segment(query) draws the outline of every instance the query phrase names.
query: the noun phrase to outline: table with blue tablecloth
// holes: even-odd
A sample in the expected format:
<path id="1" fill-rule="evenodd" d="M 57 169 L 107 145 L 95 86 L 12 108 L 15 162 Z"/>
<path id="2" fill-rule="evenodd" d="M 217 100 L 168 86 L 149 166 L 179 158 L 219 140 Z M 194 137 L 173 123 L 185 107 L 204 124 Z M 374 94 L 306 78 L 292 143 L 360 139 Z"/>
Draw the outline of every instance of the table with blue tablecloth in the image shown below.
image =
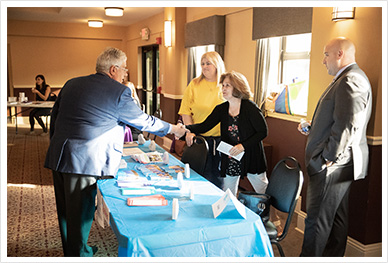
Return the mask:
<path id="1" fill-rule="evenodd" d="M 179 191 L 163 187 L 157 188 L 157 194 L 163 195 L 168 201 L 168 206 L 127 206 L 127 198 L 132 196 L 122 195 L 115 179 L 98 180 L 98 188 L 109 211 L 109 222 L 118 240 L 119 246 L 118 255 L 122 257 L 269 257 L 273 256 L 272 247 L 261 220 L 259 216 L 246 208 L 246 220 L 241 216 L 230 202 L 225 209 L 216 219 L 213 215 L 212 205 L 223 196 L 224 192 L 205 179 L 194 171 L 190 169 L 190 178 L 184 178 L 185 183 L 191 185 L 194 193 L 194 198 L 190 199 L 188 195 Z M 179 213 L 177 220 L 172 220 L 172 199 L 176 197 L 179 201 Z M 127 163 L 127 169 L 136 169 L 140 165 L 129 157 L 122 157 Z M 170 154 L 168 166 L 178 165 L 184 167 L 183 163 Z M 150 142 L 138 147 L 144 152 L 151 152 L 148 148 Z M 156 151 L 165 152 L 158 145 Z M 157 164 L 163 166 L 168 164 Z"/>

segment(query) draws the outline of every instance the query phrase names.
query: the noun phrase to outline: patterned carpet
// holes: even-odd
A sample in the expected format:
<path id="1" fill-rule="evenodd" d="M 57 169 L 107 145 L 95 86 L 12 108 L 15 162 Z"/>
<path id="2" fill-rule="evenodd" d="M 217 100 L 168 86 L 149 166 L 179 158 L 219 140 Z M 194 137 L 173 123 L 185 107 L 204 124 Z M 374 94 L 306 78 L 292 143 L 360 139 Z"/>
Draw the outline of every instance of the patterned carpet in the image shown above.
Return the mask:
<path id="1" fill-rule="evenodd" d="M 57 219 L 54 192 L 51 171 L 43 167 L 44 160 L 49 143 L 49 136 L 38 136 L 42 132 L 37 129 L 37 135 L 28 135 L 28 129 L 18 127 L 19 131 L 17 135 L 14 128 L 8 127 L 7 134 L 7 246 L 7 257 L 63 257 L 62 247 L 60 237 Z M 95 256 L 98 257 L 117 257 L 118 251 L 118 243 L 114 234 L 110 228 L 103 229 L 94 222 L 91 231 L 89 239 L 90 245 L 97 246 L 99 249 Z"/>

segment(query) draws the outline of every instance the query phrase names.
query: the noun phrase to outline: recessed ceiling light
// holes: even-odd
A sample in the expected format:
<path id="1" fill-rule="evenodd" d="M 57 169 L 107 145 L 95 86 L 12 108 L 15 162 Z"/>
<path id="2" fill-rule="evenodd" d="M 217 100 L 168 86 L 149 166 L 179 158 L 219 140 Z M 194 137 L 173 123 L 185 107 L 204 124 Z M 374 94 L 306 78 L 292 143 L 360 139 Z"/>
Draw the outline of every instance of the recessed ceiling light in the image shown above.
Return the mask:
<path id="1" fill-rule="evenodd" d="M 124 10 L 123 8 L 115 7 L 106 7 L 105 10 L 105 14 L 108 16 L 114 16 L 116 17 L 123 16 L 123 12 Z"/>
<path id="2" fill-rule="evenodd" d="M 99 28 L 103 27 L 103 21 L 99 20 L 88 20 L 88 26 L 90 27 Z"/>

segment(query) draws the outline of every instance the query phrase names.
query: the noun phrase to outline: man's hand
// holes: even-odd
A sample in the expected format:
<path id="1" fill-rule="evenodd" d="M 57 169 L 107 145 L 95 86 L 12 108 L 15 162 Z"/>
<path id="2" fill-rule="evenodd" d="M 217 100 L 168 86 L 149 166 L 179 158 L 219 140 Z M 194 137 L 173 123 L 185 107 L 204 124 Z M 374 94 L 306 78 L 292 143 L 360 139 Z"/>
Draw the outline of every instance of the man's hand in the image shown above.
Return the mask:
<path id="1" fill-rule="evenodd" d="M 334 162 L 327 160 L 326 161 L 326 167 L 329 167 L 333 165 L 334 163 Z"/>
<path id="2" fill-rule="evenodd" d="M 183 124 L 179 123 L 176 125 L 172 125 L 171 133 L 173 133 L 178 139 L 182 137 L 186 132 L 187 131 L 188 131 Z"/>
<path id="3" fill-rule="evenodd" d="M 309 135 L 309 131 L 305 132 L 302 130 L 301 123 L 299 123 L 297 128 L 299 132 L 306 136 Z M 311 125 L 311 122 L 308 123 Z"/>

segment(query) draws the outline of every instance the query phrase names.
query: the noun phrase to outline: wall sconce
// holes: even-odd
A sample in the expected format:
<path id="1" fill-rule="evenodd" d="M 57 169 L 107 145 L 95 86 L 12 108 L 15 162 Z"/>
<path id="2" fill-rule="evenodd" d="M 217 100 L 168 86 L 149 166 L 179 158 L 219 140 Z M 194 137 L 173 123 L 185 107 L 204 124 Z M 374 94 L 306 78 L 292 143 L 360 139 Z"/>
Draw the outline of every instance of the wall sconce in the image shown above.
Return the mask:
<path id="1" fill-rule="evenodd" d="M 336 21 L 350 19 L 354 19 L 355 15 L 355 7 L 335 7 L 333 8 L 332 17 L 332 21 Z"/>
<path id="2" fill-rule="evenodd" d="M 99 28 L 103 27 L 103 21 L 99 20 L 88 20 L 88 26 L 91 27 L 95 28 Z"/>
<path id="3" fill-rule="evenodd" d="M 164 21 L 164 42 L 165 47 L 171 47 L 172 45 L 172 22 L 171 20 L 168 20 Z"/>
<path id="4" fill-rule="evenodd" d="M 105 10 L 105 15 L 110 16 L 118 17 L 123 16 L 123 12 L 124 10 L 123 8 L 115 7 L 106 7 Z"/>

